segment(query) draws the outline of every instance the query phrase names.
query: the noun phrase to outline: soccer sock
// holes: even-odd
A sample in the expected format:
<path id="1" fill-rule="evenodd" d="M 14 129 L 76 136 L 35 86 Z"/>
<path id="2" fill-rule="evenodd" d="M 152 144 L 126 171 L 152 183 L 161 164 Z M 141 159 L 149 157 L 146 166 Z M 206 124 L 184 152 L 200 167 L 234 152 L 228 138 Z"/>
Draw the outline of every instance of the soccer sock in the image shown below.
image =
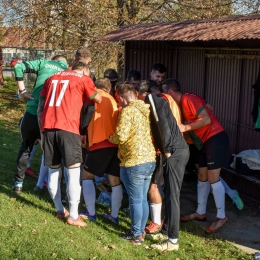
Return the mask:
<path id="1" fill-rule="evenodd" d="M 27 168 L 31 167 L 30 166 L 31 160 L 33 159 L 37 146 L 38 145 L 33 145 L 32 151 L 30 152 L 30 156 L 28 161 Z"/>
<path id="2" fill-rule="evenodd" d="M 178 243 L 178 239 L 168 238 L 168 239 L 170 242 L 176 244 L 174 243 Z"/>
<path id="3" fill-rule="evenodd" d="M 80 167 L 76 167 L 78 168 L 71 168 L 73 169 L 68 168 L 67 171 L 67 179 L 68 177 L 67 184 L 67 194 L 69 202 L 69 212 L 71 218 L 76 219 L 78 218 L 78 207 L 80 199 L 81 192 L 80 179 Z"/>
<path id="4" fill-rule="evenodd" d="M 95 208 L 96 192 L 93 180 L 83 180 L 82 183 L 83 190 L 83 194 L 86 206 L 87 209 L 90 215 L 95 215 Z"/>
<path id="5" fill-rule="evenodd" d="M 48 189 L 51 197 L 54 203 L 57 212 L 64 212 L 64 206 L 62 205 L 61 198 L 61 190 L 60 186 L 61 174 L 61 168 L 55 168 L 57 169 L 49 168 L 49 178 Z"/>
<path id="6" fill-rule="evenodd" d="M 197 194 L 198 206 L 196 212 L 201 215 L 206 213 L 206 209 L 208 196 L 210 191 L 210 183 L 207 181 L 201 182 L 203 181 L 198 181 L 197 186 Z"/>
<path id="7" fill-rule="evenodd" d="M 48 167 L 44 165 L 44 154 L 42 154 L 42 159 L 40 168 L 40 172 L 38 178 L 38 180 L 36 186 L 37 186 L 42 189 L 44 184 L 44 179 L 45 181 L 46 176 L 48 176 Z"/>
<path id="8" fill-rule="evenodd" d="M 100 185 L 102 182 L 102 177 L 100 177 L 95 175 L 94 177 L 95 179 L 96 186 Z"/>
<path id="9" fill-rule="evenodd" d="M 111 216 L 115 218 L 118 217 L 118 213 L 121 206 L 121 204 L 123 196 L 122 185 L 120 184 L 116 186 L 114 186 L 112 187 L 111 200 Z"/>
<path id="10" fill-rule="evenodd" d="M 150 203 L 151 220 L 151 221 L 159 225 L 161 225 L 161 213 L 162 203 L 154 204 L 156 203 Z"/>
<path id="11" fill-rule="evenodd" d="M 225 218 L 225 190 L 223 185 L 220 180 L 218 182 L 211 184 L 213 194 L 215 202 L 217 209 L 217 218 L 221 218 L 221 219 Z"/>
<path id="12" fill-rule="evenodd" d="M 220 176 L 220 180 L 224 187 L 225 191 L 225 192 L 231 199 L 235 197 L 236 195 L 234 192 L 222 178 Z"/>

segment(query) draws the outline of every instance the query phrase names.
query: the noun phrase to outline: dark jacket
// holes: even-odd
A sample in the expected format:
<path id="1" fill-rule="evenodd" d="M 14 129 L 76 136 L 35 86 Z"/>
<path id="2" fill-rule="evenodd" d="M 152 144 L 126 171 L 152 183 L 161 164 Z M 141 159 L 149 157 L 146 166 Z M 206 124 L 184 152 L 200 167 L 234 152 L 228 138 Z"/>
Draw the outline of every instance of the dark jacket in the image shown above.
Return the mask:
<path id="1" fill-rule="evenodd" d="M 188 147 L 181 133 L 167 101 L 160 97 L 154 94 L 148 94 L 145 99 L 145 103 L 150 104 L 150 113 L 151 127 L 152 135 L 154 139 L 154 144 L 155 148 L 160 150 L 162 154 L 167 153 L 173 153 L 174 149 L 183 149 Z"/>

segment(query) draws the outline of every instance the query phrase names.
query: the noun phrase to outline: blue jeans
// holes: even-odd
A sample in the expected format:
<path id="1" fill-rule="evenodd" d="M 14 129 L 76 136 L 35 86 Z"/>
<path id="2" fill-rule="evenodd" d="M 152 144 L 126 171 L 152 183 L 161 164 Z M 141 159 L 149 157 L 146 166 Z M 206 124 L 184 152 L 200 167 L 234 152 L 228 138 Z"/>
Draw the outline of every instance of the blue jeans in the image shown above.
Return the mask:
<path id="1" fill-rule="evenodd" d="M 149 213 L 149 208 L 147 200 L 147 194 L 151 180 L 151 176 L 154 170 L 155 166 L 155 162 L 151 162 L 147 163 L 141 164 L 131 167 L 120 167 L 120 177 L 127 191 L 129 198 L 130 211 L 131 221 L 131 229 L 134 236 L 140 236 L 144 231 L 148 217 Z"/>

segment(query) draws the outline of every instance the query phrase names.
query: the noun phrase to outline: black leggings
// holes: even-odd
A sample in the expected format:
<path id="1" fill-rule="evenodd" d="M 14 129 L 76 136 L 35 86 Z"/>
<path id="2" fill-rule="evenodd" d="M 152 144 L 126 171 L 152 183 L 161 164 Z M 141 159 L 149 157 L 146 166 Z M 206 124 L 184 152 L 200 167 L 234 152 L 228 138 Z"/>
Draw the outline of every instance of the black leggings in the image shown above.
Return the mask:
<path id="1" fill-rule="evenodd" d="M 36 115 L 33 115 L 27 112 L 26 111 L 23 118 L 21 121 L 20 128 L 22 140 L 21 146 L 18 153 L 17 158 L 17 172 L 15 175 L 15 181 L 22 182 L 23 182 L 25 176 L 25 172 L 28 162 L 29 157 L 35 141 L 40 138 L 40 132 L 37 117 Z"/>

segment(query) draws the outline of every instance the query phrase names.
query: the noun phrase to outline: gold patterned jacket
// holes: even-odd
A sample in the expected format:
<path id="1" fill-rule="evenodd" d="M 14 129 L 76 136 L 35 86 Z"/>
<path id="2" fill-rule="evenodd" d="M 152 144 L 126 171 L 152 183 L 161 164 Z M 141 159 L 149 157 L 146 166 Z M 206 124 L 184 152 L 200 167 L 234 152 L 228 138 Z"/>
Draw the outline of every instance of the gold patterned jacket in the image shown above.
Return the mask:
<path id="1" fill-rule="evenodd" d="M 121 163 L 120 166 L 126 167 L 130 167 L 141 164 L 149 162 L 155 162 L 155 149 L 152 140 L 151 132 L 150 127 L 150 117 L 149 119 L 150 112 L 149 105 L 140 100 L 135 100 L 130 103 L 127 107 L 123 108 L 118 121 L 115 134 L 110 136 L 109 141 L 118 145 Z"/>

